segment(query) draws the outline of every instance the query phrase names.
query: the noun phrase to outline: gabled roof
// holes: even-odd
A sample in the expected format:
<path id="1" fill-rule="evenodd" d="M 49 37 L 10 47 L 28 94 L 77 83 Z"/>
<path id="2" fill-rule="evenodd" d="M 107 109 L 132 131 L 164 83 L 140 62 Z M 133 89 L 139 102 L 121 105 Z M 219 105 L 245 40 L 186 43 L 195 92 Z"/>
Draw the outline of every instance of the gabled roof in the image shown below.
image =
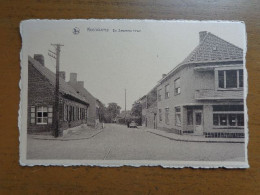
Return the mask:
<path id="1" fill-rule="evenodd" d="M 215 61 L 219 62 L 220 61 L 226 61 L 243 60 L 243 50 L 240 48 L 228 42 L 213 34 L 209 32 L 205 32 L 205 36 L 201 42 L 188 56 L 181 64 L 194 63 L 214 62 Z"/>
<path id="2" fill-rule="evenodd" d="M 181 67 L 182 67 L 189 64 L 204 64 L 217 62 L 219 63 L 223 62 L 242 61 L 243 59 L 243 49 L 240 48 L 234 45 L 209 32 L 205 31 L 203 32 L 204 36 L 197 47 L 178 65 L 159 81 L 159 83 L 165 80 L 166 79 Z"/>
<path id="3" fill-rule="evenodd" d="M 97 100 L 88 90 L 81 86 L 76 83 L 77 84 L 73 83 L 71 83 L 70 81 L 66 83 L 69 83 L 67 84 L 73 87 L 77 92 L 79 95 L 80 93 L 80 95 L 85 97 L 85 99 L 90 101 L 92 100 L 97 101 Z"/>
<path id="4" fill-rule="evenodd" d="M 30 56 L 28 56 L 28 60 L 32 65 L 32 66 L 36 69 L 46 78 L 47 78 L 52 85 L 55 86 L 56 80 L 56 74 L 54 73 L 46 67 L 41 64 L 36 60 L 34 59 Z M 87 101 L 83 96 L 79 95 L 73 87 L 66 83 L 66 82 L 63 78 L 59 78 L 59 82 L 60 90 L 59 88 L 60 93 L 71 96 L 86 103 L 87 103 Z"/>

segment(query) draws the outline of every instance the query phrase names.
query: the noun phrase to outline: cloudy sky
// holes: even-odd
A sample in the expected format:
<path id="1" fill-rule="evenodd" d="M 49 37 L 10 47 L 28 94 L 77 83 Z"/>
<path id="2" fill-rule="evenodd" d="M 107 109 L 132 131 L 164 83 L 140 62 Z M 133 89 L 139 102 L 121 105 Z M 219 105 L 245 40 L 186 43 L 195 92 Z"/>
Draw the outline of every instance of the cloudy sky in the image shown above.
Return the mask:
<path id="1" fill-rule="evenodd" d="M 78 81 L 84 81 L 86 89 L 93 95 L 104 103 L 116 102 L 124 109 L 124 89 L 127 89 L 127 109 L 130 109 L 133 102 L 138 99 L 152 89 L 160 79 L 163 73 L 167 73 L 182 61 L 199 43 L 199 31 L 208 31 L 232 43 L 241 48 L 245 47 L 245 32 L 244 25 L 239 22 L 197 22 L 193 21 L 187 22 L 180 21 L 176 22 L 170 21 L 165 22 L 161 21 L 143 21 L 133 20 L 129 21 L 119 20 L 87 20 L 89 21 L 77 20 L 52 21 L 44 20 L 32 20 L 23 23 L 21 31 L 23 40 L 22 57 L 26 60 L 28 55 L 43 54 L 45 58 L 45 63 L 48 68 L 55 72 L 55 60 L 48 56 L 48 50 L 54 50 L 50 43 L 60 43 L 64 45 L 61 49 L 60 70 L 66 72 L 66 80 L 69 80 L 69 73 L 74 72 L 78 74 Z M 72 29 L 76 27 L 80 30 L 79 34 L 73 34 Z M 96 31 L 101 29 L 109 29 L 104 31 Z"/>

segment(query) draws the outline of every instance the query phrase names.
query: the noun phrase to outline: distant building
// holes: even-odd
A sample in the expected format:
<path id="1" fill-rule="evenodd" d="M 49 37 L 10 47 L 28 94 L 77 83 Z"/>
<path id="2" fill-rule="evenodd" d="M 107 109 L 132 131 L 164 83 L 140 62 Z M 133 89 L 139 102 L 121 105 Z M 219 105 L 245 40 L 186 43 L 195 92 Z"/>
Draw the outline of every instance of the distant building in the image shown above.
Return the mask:
<path id="1" fill-rule="evenodd" d="M 199 33 L 199 44 L 186 59 L 161 79 L 157 88 L 157 112 L 158 128 L 174 132 L 180 134 L 203 135 L 207 137 L 244 137 L 244 127 L 243 80 L 243 50 L 232 44 L 209 32 L 204 31 Z"/>
<path id="2" fill-rule="evenodd" d="M 142 124 L 143 126 L 155 129 L 157 129 L 157 92 L 157 86 L 156 86 L 144 96 L 138 100 L 139 104 L 140 102 L 142 106 Z"/>
<path id="3" fill-rule="evenodd" d="M 55 91 L 56 75 L 46 67 L 44 63 L 44 59 L 43 55 L 36 54 L 33 58 L 29 56 L 28 59 L 28 127 L 28 133 L 33 133 L 53 131 L 55 127 L 54 122 L 54 115 Z M 80 85 L 83 89 L 83 83 L 81 82 L 77 83 L 77 87 L 71 85 L 65 81 L 65 72 L 60 72 L 59 77 L 60 75 L 59 82 L 60 86 L 59 95 L 59 125 L 61 131 L 71 127 L 74 127 L 82 124 L 91 123 L 92 112 L 96 112 L 91 110 L 96 101 L 92 102 L 92 96 L 84 96 L 77 90 Z M 72 74 L 70 79 L 75 81 L 75 74 Z"/>

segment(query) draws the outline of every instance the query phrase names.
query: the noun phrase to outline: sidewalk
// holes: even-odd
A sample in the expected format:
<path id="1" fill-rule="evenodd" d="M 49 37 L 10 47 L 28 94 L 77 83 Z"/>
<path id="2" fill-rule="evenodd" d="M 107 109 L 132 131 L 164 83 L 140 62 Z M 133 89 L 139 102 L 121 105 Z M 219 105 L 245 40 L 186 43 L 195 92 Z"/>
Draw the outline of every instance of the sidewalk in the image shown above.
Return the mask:
<path id="1" fill-rule="evenodd" d="M 157 129 L 151 129 L 144 127 L 139 127 L 139 128 L 144 130 L 147 132 L 163 137 L 167 138 L 171 140 L 189 142 L 203 142 L 220 143 L 245 143 L 245 139 L 243 138 L 205 138 L 204 136 L 186 135 L 180 135 L 173 133 L 172 133 Z"/>
<path id="2" fill-rule="evenodd" d="M 79 126 L 64 130 L 63 133 L 63 135 L 64 136 L 55 138 L 53 135 L 49 134 L 30 134 L 27 136 L 34 139 L 47 140 L 58 140 L 62 141 L 77 140 L 89 139 L 97 135 L 103 131 L 105 129 L 96 129 L 92 127 L 90 127 L 86 125 L 81 125 Z"/>

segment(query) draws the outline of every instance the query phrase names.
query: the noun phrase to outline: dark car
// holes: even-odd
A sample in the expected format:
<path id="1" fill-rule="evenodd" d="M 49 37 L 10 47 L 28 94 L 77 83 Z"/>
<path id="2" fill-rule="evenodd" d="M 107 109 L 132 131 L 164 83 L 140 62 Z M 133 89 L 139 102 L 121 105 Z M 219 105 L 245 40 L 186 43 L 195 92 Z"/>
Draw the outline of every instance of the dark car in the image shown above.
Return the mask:
<path id="1" fill-rule="evenodd" d="M 133 121 L 129 124 L 129 128 L 137 128 L 137 124 Z"/>

